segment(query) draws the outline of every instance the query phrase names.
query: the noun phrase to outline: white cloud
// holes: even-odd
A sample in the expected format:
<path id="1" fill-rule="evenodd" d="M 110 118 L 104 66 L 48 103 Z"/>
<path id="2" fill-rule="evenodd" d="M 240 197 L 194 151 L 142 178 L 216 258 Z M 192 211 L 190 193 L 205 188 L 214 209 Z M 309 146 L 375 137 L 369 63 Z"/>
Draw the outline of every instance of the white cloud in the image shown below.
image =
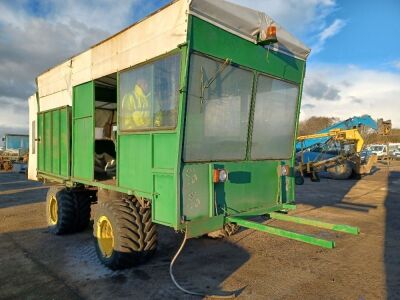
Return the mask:
<path id="1" fill-rule="evenodd" d="M 318 53 L 323 50 L 324 45 L 327 39 L 328 39 L 339 33 L 341 30 L 346 24 L 345 20 L 339 19 L 335 19 L 332 23 L 332 24 L 325 28 L 318 34 L 318 38 L 316 43 L 312 46 L 312 54 L 314 54 Z"/>
<path id="2" fill-rule="evenodd" d="M 29 0 L 16 0 L 12 1 L 0 1 L 0 105 L 2 109 L 0 115 L 0 126 L 5 126 L 17 128 L 27 127 L 28 118 L 27 111 L 27 97 L 35 92 L 35 77 L 47 69 L 82 51 L 110 35 L 122 29 L 135 21 L 135 16 L 142 14 L 146 10 L 152 10 L 147 2 L 136 0 L 126 0 L 117 5 L 113 1 L 103 0 L 74 1 L 70 0 L 59 1 L 55 0 L 42 0 L 38 2 L 39 10 L 34 16 L 28 7 Z"/>
<path id="3" fill-rule="evenodd" d="M 310 65 L 307 69 L 303 97 L 303 105 L 306 105 L 301 112 L 301 119 L 305 119 L 312 116 L 330 116 L 345 119 L 349 117 L 369 114 L 376 119 L 378 118 L 391 119 L 394 127 L 400 127 L 400 90 L 400 74 L 386 71 L 381 71 L 366 69 L 350 65 L 346 66 L 340 65 L 326 64 L 324 65 Z M 334 87 L 338 92 L 338 97 L 335 102 L 328 96 L 322 92 L 319 93 L 320 97 L 316 97 L 317 93 L 312 91 L 316 82 L 318 82 L 324 87 Z"/>
<path id="4" fill-rule="evenodd" d="M 396 60 L 392 62 L 392 64 L 395 68 L 400 69 L 400 60 Z"/>

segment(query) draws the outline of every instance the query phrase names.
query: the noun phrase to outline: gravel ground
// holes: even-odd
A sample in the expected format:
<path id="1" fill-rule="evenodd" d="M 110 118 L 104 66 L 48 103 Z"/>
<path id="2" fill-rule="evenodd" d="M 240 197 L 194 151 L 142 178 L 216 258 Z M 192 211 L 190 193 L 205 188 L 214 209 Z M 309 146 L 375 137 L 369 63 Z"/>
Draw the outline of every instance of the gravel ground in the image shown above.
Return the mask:
<path id="1" fill-rule="evenodd" d="M 179 282 L 188 289 L 201 290 L 209 294 L 233 291 L 243 299 L 400 299 L 400 162 L 388 168 L 380 163 L 375 173 L 360 180 L 336 181 L 323 178 L 320 183 L 312 183 L 308 181 L 297 189 L 297 210 L 290 214 L 337 223 L 353 225 L 361 227 L 361 234 L 356 236 L 273 220 L 260 220 L 271 225 L 336 241 L 336 247 L 333 251 L 251 230 L 243 230 L 231 237 L 223 240 L 201 238 L 189 240 L 175 268 L 175 273 Z M 45 222 L 45 196 L 48 189 L 39 183 L 25 181 L 24 175 L 13 173 L 0 173 L 0 299 L 118 299 L 122 298 L 139 299 L 199 299 L 199 297 L 186 296 L 176 289 L 169 277 L 168 270 L 170 261 L 182 240 L 182 235 L 166 228 L 159 228 L 159 250 L 153 259 L 146 264 L 133 269 L 121 271 L 111 271 L 100 265 L 95 254 L 91 228 L 82 233 L 65 236 L 53 236 L 48 232 Z"/>

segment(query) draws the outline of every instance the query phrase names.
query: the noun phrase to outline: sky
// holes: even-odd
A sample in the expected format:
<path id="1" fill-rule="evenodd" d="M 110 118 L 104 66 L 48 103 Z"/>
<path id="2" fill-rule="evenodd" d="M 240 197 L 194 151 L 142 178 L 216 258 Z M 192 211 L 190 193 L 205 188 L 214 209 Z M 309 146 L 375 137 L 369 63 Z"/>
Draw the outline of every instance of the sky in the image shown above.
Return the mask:
<path id="1" fill-rule="evenodd" d="M 343 119 L 368 113 L 374 118 L 391 119 L 394 126 L 400 128 L 400 27 L 398 23 L 400 16 L 400 0 L 383 0 L 378 2 L 370 0 L 257 0 L 231 0 L 232 2 L 263 11 L 310 47 L 312 51 L 307 62 L 307 70 L 304 86 L 300 118 L 305 119 L 312 116 L 322 116 L 337 117 Z M 165 0 L 123 0 L 117 2 L 110 0 L 0 0 L 0 134 L 28 132 L 28 111 L 27 98 L 36 91 L 35 79 L 40 73 L 78 53 L 140 19 L 169 2 Z"/>

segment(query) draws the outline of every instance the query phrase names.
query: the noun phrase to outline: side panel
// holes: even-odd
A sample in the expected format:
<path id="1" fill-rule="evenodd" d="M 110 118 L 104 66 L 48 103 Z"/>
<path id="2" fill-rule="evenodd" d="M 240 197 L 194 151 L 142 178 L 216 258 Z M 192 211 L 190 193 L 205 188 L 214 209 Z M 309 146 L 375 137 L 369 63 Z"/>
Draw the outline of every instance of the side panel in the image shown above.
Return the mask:
<path id="1" fill-rule="evenodd" d="M 152 201 L 152 218 L 155 223 L 166 225 L 178 229 L 180 225 L 180 180 L 179 176 L 181 140 L 182 136 L 181 128 L 184 117 L 184 103 L 186 96 L 183 88 L 186 87 L 187 57 L 187 49 L 184 45 L 180 51 L 181 55 L 180 74 L 180 85 L 175 87 L 179 91 L 177 107 L 177 124 L 175 129 L 167 130 L 152 130 L 140 132 L 121 132 L 120 125 L 118 134 L 117 175 L 117 180 L 119 188 L 126 189 L 138 196 L 147 198 Z M 118 101 L 122 100 L 118 96 Z"/>
<path id="2" fill-rule="evenodd" d="M 138 192 L 143 192 L 151 194 L 153 189 L 152 182 L 152 147 L 151 134 L 128 134 L 119 136 L 119 154 L 117 158 L 119 186 L 122 187 L 131 189 Z"/>
<path id="3" fill-rule="evenodd" d="M 205 164 L 185 164 L 182 173 L 182 186 L 183 214 L 186 220 L 191 220 L 216 216 L 221 214 L 232 215 L 236 215 L 254 211 L 266 212 L 275 208 L 281 205 L 280 193 L 281 185 L 280 178 L 278 171 L 279 161 L 248 161 L 244 162 L 229 162 Z M 228 173 L 228 180 L 224 183 L 213 184 L 211 171 L 215 169 L 225 169 Z"/>
<path id="4" fill-rule="evenodd" d="M 37 149 L 38 161 L 37 159 L 38 172 L 63 178 L 68 178 L 70 175 L 70 123 L 71 107 L 63 107 L 54 110 L 38 113 L 37 122 L 37 128 L 38 136 Z"/>
<path id="5" fill-rule="evenodd" d="M 37 147 L 38 143 L 37 144 L 38 129 L 37 131 L 38 125 L 38 117 L 37 113 L 38 109 L 38 103 L 37 105 L 36 95 L 32 95 L 28 100 L 29 106 L 29 150 L 28 171 L 28 180 L 37 180 L 38 157 L 37 155 L 38 151 Z"/>
<path id="6" fill-rule="evenodd" d="M 37 118 L 38 118 L 37 132 L 38 131 L 37 137 L 38 141 L 37 145 L 38 157 L 38 170 L 40 170 L 44 171 L 44 159 L 45 155 L 44 150 L 44 114 L 38 114 Z"/>
<path id="7" fill-rule="evenodd" d="M 89 180 L 93 180 L 94 174 L 94 82 L 90 82 L 73 87 L 73 129 L 72 150 L 73 156 L 72 163 L 73 177 L 78 179 Z"/>
<path id="8" fill-rule="evenodd" d="M 48 173 L 52 173 L 52 158 L 53 160 L 52 153 L 52 111 L 50 111 L 44 113 L 44 141 L 43 139 L 44 145 L 44 150 L 45 154 L 44 161 L 44 171 Z"/>
<path id="9" fill-rule="evenodd" d="M 125 134 L 119 135 L 118 175 L 119 181 L 119 186 L 133 191 L 138 195 L 153 200 L 152 208 L 153 212 L 153 221 L 158 223 L 175 227 L 177 222 L 177 207 L 176 164 L 178 153 L 178 144 L 176 132 L 168 132 L 158 133 L 154 132 L 152 133 Z"/>
<path id="10" fill-rule="evenodd" d="M 298 83 L 302 81 L 303 70 L 305 62 L 277 52 L 269 51 L 263 47 L 252 43 L 202 20 L 196 17 L 192 17 L 191 40 L 192 49 L 201 52 L 223 59 L 229 58 L 235 63 L 281 78 Z"/>

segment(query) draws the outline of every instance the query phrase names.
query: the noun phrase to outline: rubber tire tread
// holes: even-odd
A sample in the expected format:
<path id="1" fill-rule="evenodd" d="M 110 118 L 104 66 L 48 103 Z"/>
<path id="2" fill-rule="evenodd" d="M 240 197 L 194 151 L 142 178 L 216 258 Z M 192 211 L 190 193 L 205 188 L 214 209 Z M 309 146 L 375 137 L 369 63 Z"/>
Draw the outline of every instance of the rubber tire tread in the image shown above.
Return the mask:
<path id="1" fill-rule="evenodd" d="M 76 224 L 75 232 L 80 232 L 86 229 L 88 226 L 90 222 L 91 210 L 91 204 L 93 201 L 91 197 L 91 191 L 78 191 L 74 192 L 77 203 Z"/>
<path id="2" fill-rule="evenodd" d="M 124 198 L 120 199 L 114 199 L 107 201 L 100 201 L 96 213 L 94 224 L 94 237 L 96 233 L 97 222 L 101 216 L 105 215 L 109 220 L 113 229 L 114 241 L 114 251 L 110 257 L 106 257 L 102 254 L 97 239 L 95 242 L 96 252 L 101 262 L 107 267 L 113 270 L 123 269 L 135 266 L 145 262 L 153 255 L 157 247 L 157 238 L 156 225 L 152 222 L 151 215 L 151 208 L 142 208 L 137 198 Z"/>
<path id="3" fill-rule="evenodd" d="M 58 210 L 58 219 L 57 224 L 49 226 L 49 231 L 57 235 L 67 234 L 72 233 L 76 231 L 76 216 L 78 207 L 77 202 L 72 192 L 66 189 L 55 186 L 50 188 L 47 195 L 47 202 L 52 195 L 56 195 L 55 196 L 57 200 Z"/>

